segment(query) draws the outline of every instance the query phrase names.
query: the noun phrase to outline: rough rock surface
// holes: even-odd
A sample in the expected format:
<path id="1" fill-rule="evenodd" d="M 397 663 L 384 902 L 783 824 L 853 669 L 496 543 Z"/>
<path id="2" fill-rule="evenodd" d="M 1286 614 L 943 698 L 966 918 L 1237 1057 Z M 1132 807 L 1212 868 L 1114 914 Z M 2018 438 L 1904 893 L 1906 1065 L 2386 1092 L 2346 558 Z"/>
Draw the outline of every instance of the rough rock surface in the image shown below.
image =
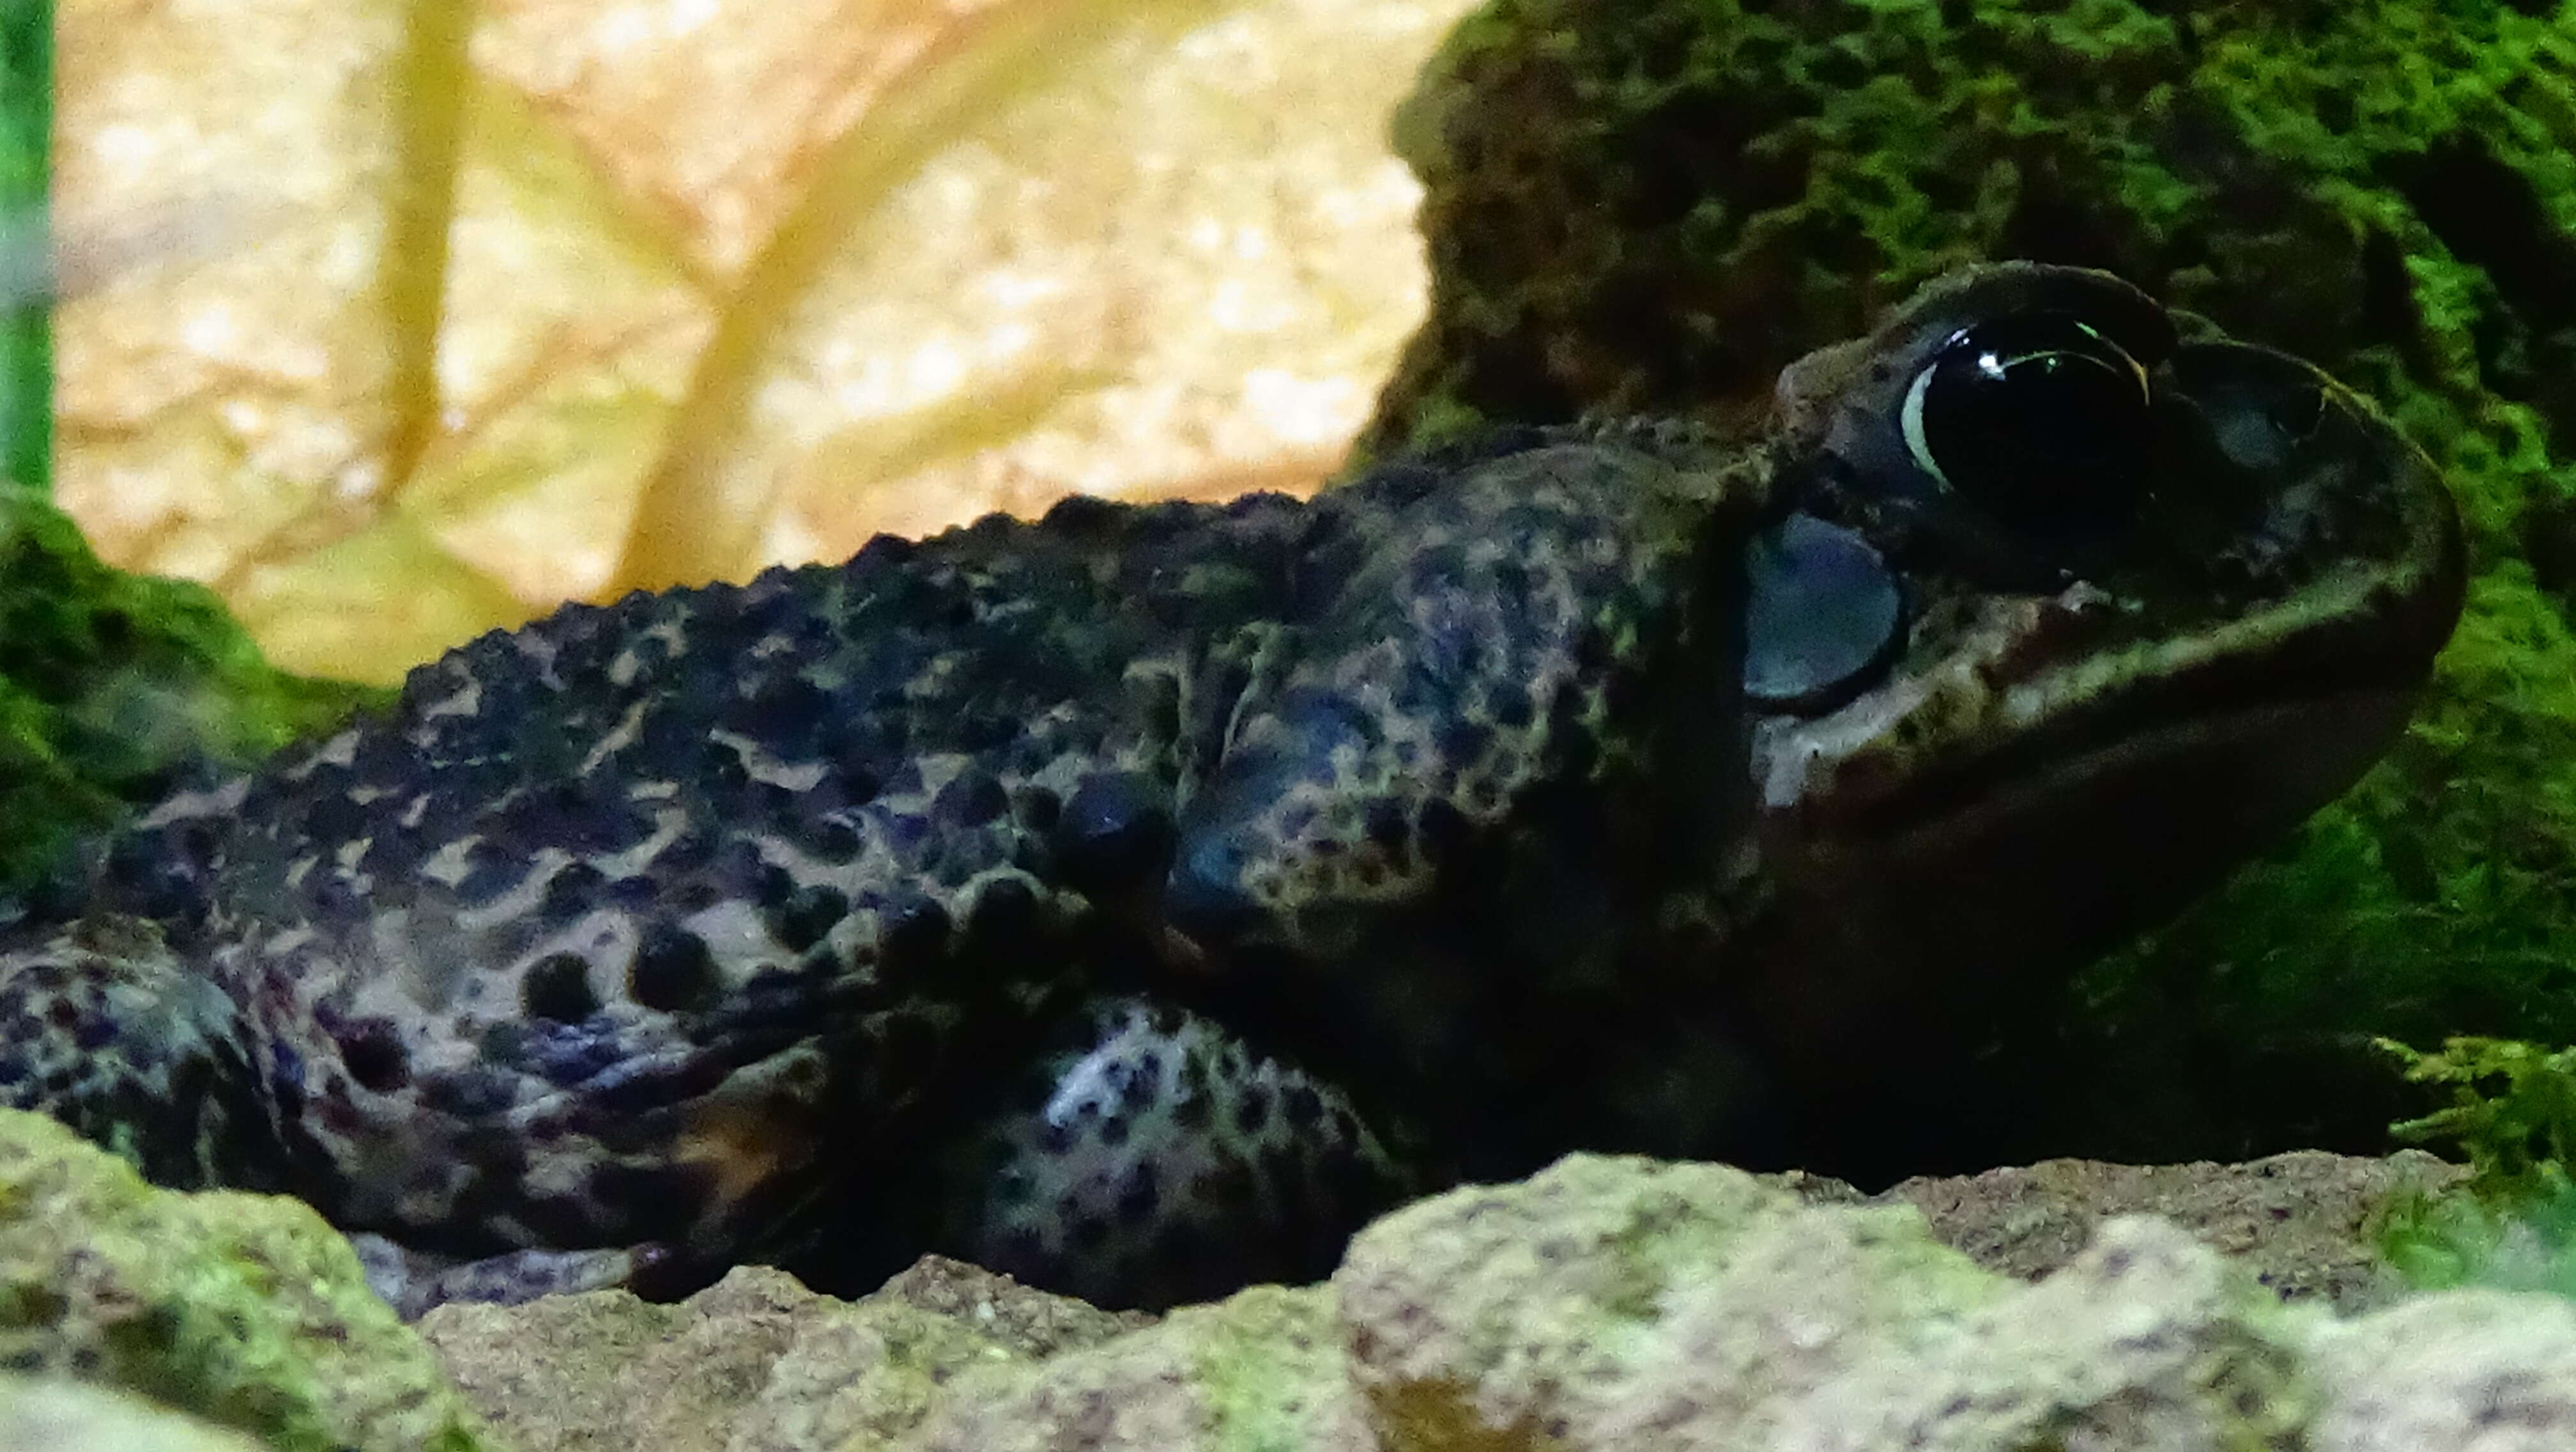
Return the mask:
<path id="1" fill-rule="evenodd" d="M 637 1448 L 747 1452 L 876 1445 L 917 1422 L 948 1378 L 978 1364 L 1019 1364 L 1099 1343 L 1148 1320 L 1029 1290 L 973 1267 L 931 1257 L 855 1304 L 818 1296 L 777 1270 L 745 1266 L 684 1303 L 654 1306 L 621 1291 L 547 1298 L 516 1307 L 454 1304 L 432 1310 L 418 1326 L 463 1392 L 512 1437 L 520 1452 L 625 1452 Z"/>
<path id="2" fill-rule="evenodd" d="M 928 1261 L 857 1304 L 812 1297 L 771 1271 L 743 1270 L 681 1307 L 649 1307 L 613 1292 L 507 1309 L 443 1307 L 422 1324 L 460 1382 L 526 1452 L 645 1446 L 682 1452 L 792 1452 L 796 1449 L 1262 1448 L 1270 1452 L 1501 1452 L 1505 1449 L 2025 1449 L 2044 1446 L 2108 1452 L 2299 1446 L 2311 1452 L 2576 1446 L 2576 1309 L 2551 1297 L 2482 1291 L 2418 1298 L 2345 1320 L 2326 1309 L 2335 1296 L 2372 1297 L 2354 1239 L 2373 1194 L 2407 1176 L 2431 1186 L 2458 1172 L 2420 1155 L 2385 1164 L 2295 1154 L 2257 1165 L 2153 1168 L 2060 1165 L 1906 1185 L 1875 1199 L 1813 1176 L 1756 1177 L 1722 1167 L 1578 1156 L 1523 1184 L 1458 1190 L 1387 1217 L 1363 1235 L 1330 1283 L 1260 1288 L 1161 1318 L 1113 1317 L 948 1262 Z M 2124 1212 L 2163 1203 L 2250 1257 L 2223 1257 L 2174 1221 Z M 2039 1278 L 1990 1273 L 1939 1234 Z"/>
<path id="3" fill-rule="evenodd" d="M 1366 1449 L 1382 1445 L 1370 1424 L 1369 1409 L 1347 1372 L 1333 1293 L 1328 1286 L 1288 1289 L 1263 1285 L 1211 1305 L 1181 1308 L 1156 1325 L 1090 1350 L 1059 1356 L 1017 1375 L 991 1370 L 963 1378 L 905 1447 L 927 1452 L 1029 1452 L 1070 1447 L 1185 1449 L 1201 1448 Z"/>
<path id="4" fill-rule="evenodd" d="M 2349 1322 L 2277 1300 L 2252 1275 L 2160 1219 L 2117 1217 L 2066 1266 L 2030 1285 L 1988 1275 L 1932 1240 L 1913 1210 L 1893 1205 L 1800 1206 L 1796 1195 L 1724 1168 L 1578 1156 L 1519 1186 L 1457 1191 L 1397 1213 L 1366 1232 L 1328 1288 L 1258 1291 L 1034 1368 L 969 1372 L 912 1445 L 924 1447 L 1379 1447 L 1417 1452 L 1474 1448 L 2005 1448 L 2176 1449 L 2305 1445 L 2314 1452 L 2397 1445 L 2377 1438 L 2395 1424 L 2421 1449 L 2561 1446 L 2576 1435 L 2576 1369 L 2565 1364 L 2569 1307 L 2546 1296 L 2429 1297 Z M 2508 1393 L 2511 1436 L 2477 1414 Z"/>
<path id="5" fill-rule="evenodd" d="M 2407 1187 L 2437 1194 L 2464 1179 L 2468 1170 L 2416 1150 L 2381 1159 L 2297 1151 L 2242 1164 L 2122 1165 L 2065 1159 L 1968 1176 L 1908 1179 L 1876 1199 L 1907 1201 L 1925 1213 L 1934 1237 L 1990 1271 L 2028 1280 L 2051 1272 L 2076 1258 L 2104 1220 L 2123 1214 L 2151 1214 L 2173 1221 L 2213 1248 L 2234 1258 L 2285 1301 L 2319 1300 L 2347 1314 L 2375 1307 L 2403 1291 L 2372 1246 L 2373 1219 L 2392 1193 Z"/>
<path id="6" fill-rule="evenodd" d="M 2025 1446 L 2052 1432 L 2072 1440 L 2108 1439 L 2123 1420 L 2196 1431 L 2207 1446 L 2246 1420 L 2212 1380 L 2240 1364 L 2265 1382 L 2287 1380 L 2290 1312 L 2174 1226 L 2145 1218 L 2113 1220 L 2084 1255 L 2037 1286 L 2014 1286 L 1931 1241 L 1915 1213 L 1893 1206 L 1824 1207 L 1788 1214 L 1778 1193 L 1714 1167 L 1577 1158 L 1515 1189 L 1449 1195 L 1389 1218 L 1363 1237 L 1335 1280 L 1356 1381 L 1392 1443 L 1420 1449 L 1504 1446 Z"/>
<path id="7" fill-rule="evenodd" d="M 75 1382 L 0 1375 L 0 1452 L 256 1452 L 260 1444 L 237 1432 L 223 1430 L 150 1404 L 134 1396 Z"/>
<path id="8" fill-rule="evenodd" d="M 2534 1452 L 2576 1445 L 2576 1306 L 2556 1296 L 2466 1289 L 2420 1298 L 2352 1323 L 2322 1327 L 2310 1342 L 2307 1366 L 2318 1410 L 2308 1427 L 2312 1452 L 2393 1452 L 2458 1447 L 2487 1452 Z"/>
<path id="9" fill-rule="evenodd" d="M 149 1187 L 125 1164 L 38 1115 L 0 1111 L 0 1367 L 133 1391 L 169 1407 L 253 1434 L 276 1449 L 465 1452 L 482 1445 L 477 1420 L 442 1377 L 424 1346 L 367 1287 L 349 1244 L 300 1201 L 239 1193 L 174 1194 Z"/>

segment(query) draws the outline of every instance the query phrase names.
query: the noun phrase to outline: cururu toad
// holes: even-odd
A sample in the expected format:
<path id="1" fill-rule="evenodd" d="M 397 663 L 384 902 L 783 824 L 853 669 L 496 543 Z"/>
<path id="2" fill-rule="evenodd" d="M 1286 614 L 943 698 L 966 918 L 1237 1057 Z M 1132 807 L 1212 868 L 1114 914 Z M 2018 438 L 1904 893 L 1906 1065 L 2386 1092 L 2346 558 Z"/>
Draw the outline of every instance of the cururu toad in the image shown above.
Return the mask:
<path id="1" fill-rule="evenodd" d="M 1324 1268 L 1357 1219 L 1426 1184 L 1524 1171 L 1575 1145 L 1684 1155 L 1793 1154 L 1841 1117 L 1938 1112 L 1884 1063 L 2169 913 L 2346 786 L 2391 740 L 2459 608 L 2462 562 L 2452 505 L 2427 461 L 2363 403 L 2300 362 L 2228 340 L 2102 274 L 2018 264 L 1963 270 L 1925 289 L 1870 336 L 1788 369 L 1768 435 L 1734 443 L 1655 424 L 1522 429 L 1379 465 L 1320 497 L 1132 507 L 1072 499 L 1031 523 L 996 516 L 919 543 L 881 537 L 848 562 L 565 610 L 417 669 L 395 705 L 247 775 L 176 795 L 92 857 L 0 940 L 0 1102 L 50 1111 L 171 1183 L 282 1189 L 374 1242 L 381 1281 L 409 1306 L 781 1262 L 844 1291 L 921 1248 L 943 1248 L 1107 1301 L 1161 1301 Z"/>

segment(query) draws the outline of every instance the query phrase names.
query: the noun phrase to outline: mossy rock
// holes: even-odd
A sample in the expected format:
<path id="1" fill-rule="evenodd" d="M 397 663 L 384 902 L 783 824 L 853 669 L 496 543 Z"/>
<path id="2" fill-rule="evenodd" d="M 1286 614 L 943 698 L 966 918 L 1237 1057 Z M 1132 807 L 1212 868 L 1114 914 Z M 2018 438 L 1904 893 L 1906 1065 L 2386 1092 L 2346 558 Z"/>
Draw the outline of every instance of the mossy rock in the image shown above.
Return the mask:
<path id="1" fill-rule="evenodd" d="M 233 1193 L 183 1194 L 151 1188 L 125 1163 L 38 1114 L 0 1110 L 0 1364 L 16 1371 L 119 1389 L 218 1425 L 246 1431 L 277 1449 L 363 1449 L 367 1452 L 469 1452 L 488 1445 L 477 1419 L 450 1386 L 426 1345 L 367 1287 L 355 1252 L 312 1208 L 286 1197 Z"/>
<path id="2" fill-rule="evenodd" d="M 0 1373 L 0 1452 L 260 1452 L 259 1444 L 248 1438 L 163 1409 L 141 1399 L 82 1384 Z"/>
<path id="3" fill-rule="evenodd" d="M 2371 1033 L 2429 1041 L 2457 1031 L 2576 1042 L 2576 646 L 2566 615 L 2576 566 L 2576 5 L 2438 0 L 2190 4 L 2095 0 L 1836 0 L 1792 6 L 1737 0 L 1496 0 L 1459 28 L 1397 120 L 1397 143 L 1423 180 L 1434 306 L 1384 398 L 1361 454 L 1503 418 L 1538 422 L 1595 410 L 1749 420 L 1783 362 L 1846 335 L 1926 278 L 1962 261 L 2011 255 L 2110 268 L 2241 335 L 2307 355 L 2373 395 L 2445 465 L 2460 494 L 2478 568 L 2465 620 L 2408 739 L 2345 800 L 2156 940 L 2095 967 L 2029 1032 L 1989 1056 L 1991 1084 L 1943 1086 L 1982 1127 L 1973 1155 L 2232 1156 L 2306 1143 L 2372 1150 L 2390 1119 L 2417 1107 Z"/>
<path id="4" fill-rule="evenodd" d="M 0 894 L 21 889 L 57 860 L 75 836 L 96 830 L 193 775 L 255 760 L 299 735 L 324 728 L 377 692 L 286 675 L 270 667 L 210 592 L 194 584 L 126 574 L 99 563 L 68 518 L 31 490 L 0 488 Z"/>

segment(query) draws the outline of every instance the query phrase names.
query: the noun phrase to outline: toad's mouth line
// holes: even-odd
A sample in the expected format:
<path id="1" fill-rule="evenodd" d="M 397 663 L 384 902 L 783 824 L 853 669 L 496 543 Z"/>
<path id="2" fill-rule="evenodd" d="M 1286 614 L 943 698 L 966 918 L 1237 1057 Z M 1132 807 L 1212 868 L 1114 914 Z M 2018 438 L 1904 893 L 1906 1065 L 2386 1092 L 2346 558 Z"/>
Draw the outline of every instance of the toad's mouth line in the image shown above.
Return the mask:
<path id="1" fill-rule="evenodd" d="M 1890 734 L 1838 756 L 1822 754 L 1802 765 L 1807 788 L 1766 814 L 1774 827 L 1800 837 L 1866 840 L 1933 828 L 1952 819 L 2029 814 L 2035 793 L 2062 802 L 2137 794 L 2231 792 L 2248 812 L 2268 803 L 2292 822 L 2335 797 L 2395 742 L 2429 673 L 2438 634 L 2407 631 L 2386 615 L 2302 630 L 2261 655 L 2220 654 L 2174 672 L 2106 690 L 2060 692 L 2046 677 L 2028 684 L 2046 702 L 2039 719 L 2015 726 L 1998 723 L 1987 744 L 1961 751 L 1909 749 Z M 2134 803 L 2152 821 L 2159 797 Z M 1798 733 L 1790 732 L 1783 745 L 1798 751 Z"/>
<path id="2" fill-rule="evenodd" d="M 2025 637 L 2045 627 L 2046 607 L 1977 640 L 1909 698 L 1847 708 L 1845 720 L 1775 721 L 1756 731 L 1752 766 L 1766 835 L 1782 842 L 1861 842 L 1928 828 L 1954 817 L 1993 815 L 1999 802 L 2042 793 L 2121 795 L 2129 778 L 2164 792 L 2197 793 L 2222 780 L 2254 802 L 2273 802 L 2294 821 L 2337 795 L 2394 742 L 2458 617 L 2461 594 L 2435 556 L 2413 571 L 2357 572 L 2210 632 L 2132 647 L 2017 676 L 2009 666 Z M 2207 766 L 2212 783 L 2197 780 L 2194 766 Z M 2151 820 L 2156 802 L 2137 803 Z"/>
<path id="3" fill-rule="evenodd" d="M 1997 837 L 2068 833 L 2064 850 L 2081 856 L 2085 840 L 2145 832 L 2191 835 L 2209 852 L 2256 850 L 2344 792 L 2394 743 L 2411 715 L 2419 688 L 2411 681 L 2217 705 L 2114 732 L 2085 731 L 2081 722 L 2035 733 L 2009 747 L 1929 774 L 1853 810 L 1810 814 L 1795 830 L 1811 851 L 1874 850 L 1906 855 L 1933 850 L 1981 851 Z"/>

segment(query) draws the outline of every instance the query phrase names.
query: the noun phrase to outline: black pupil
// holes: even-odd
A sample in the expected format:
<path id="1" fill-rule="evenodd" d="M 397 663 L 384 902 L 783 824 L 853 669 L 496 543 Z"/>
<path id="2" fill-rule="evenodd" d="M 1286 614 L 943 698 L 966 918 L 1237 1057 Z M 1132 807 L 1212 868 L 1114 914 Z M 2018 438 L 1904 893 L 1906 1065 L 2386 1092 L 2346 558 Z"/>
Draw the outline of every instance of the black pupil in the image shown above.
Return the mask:
<path id="1" fill-rule="evenodd" d="M 2134 509 L 2143 477 L 2148 401 L 2143 377 L 2128 353 L 2070 316 L 2042 315 L 1999 320 L 1964 331 L 1946 345 L 1923 392 L 1921 422 L 1924 445 L 1940 472 L 1959 493 L 1998 513 L 2045 522 L 2082 523 L 2117 518 Z"/>

